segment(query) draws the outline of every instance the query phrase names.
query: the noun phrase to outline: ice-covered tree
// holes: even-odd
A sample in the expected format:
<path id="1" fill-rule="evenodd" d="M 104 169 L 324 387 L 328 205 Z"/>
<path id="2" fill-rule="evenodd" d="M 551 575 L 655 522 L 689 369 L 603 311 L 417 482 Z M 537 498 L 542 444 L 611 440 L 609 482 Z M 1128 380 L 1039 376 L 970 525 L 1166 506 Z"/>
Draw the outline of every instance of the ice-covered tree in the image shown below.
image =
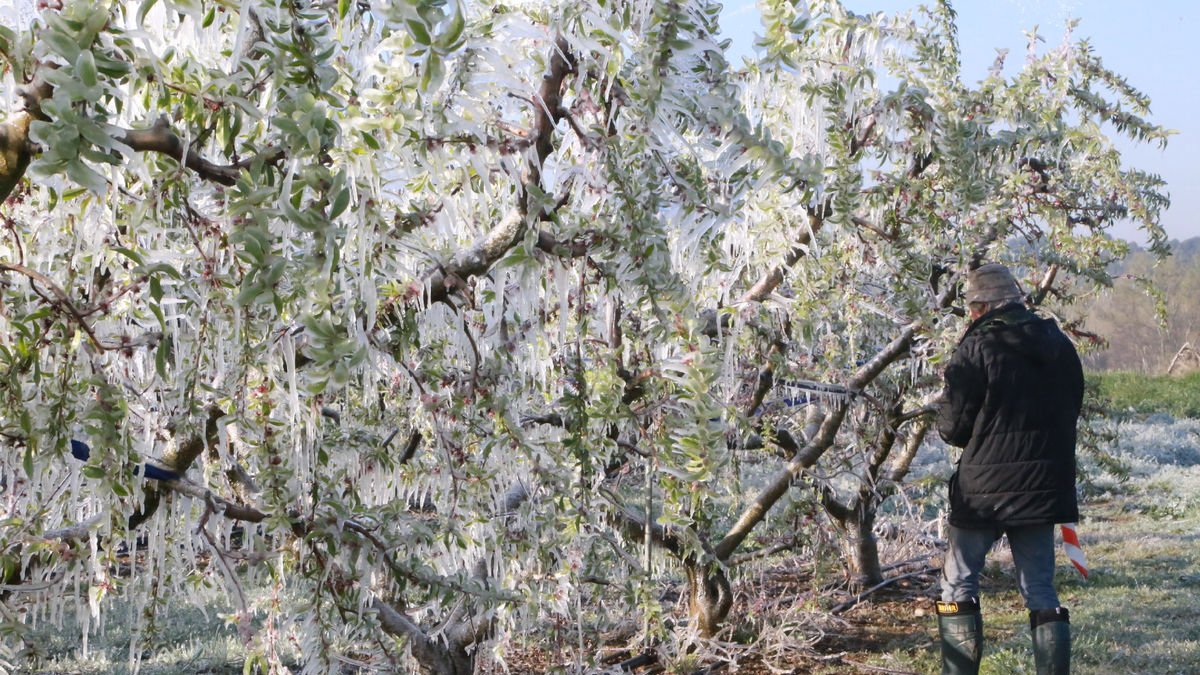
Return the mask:
<path id="1" fill-rule="evenodd" d="M 960 79 L 952 10 L 944 4 L 914 17 L 853 16 L 835 2 L 765 2 L 761 60 L 734 68 L 717 33 L 718 4 L 700 0 L 564 3 L 149 0 L 43 3 L 31 21 L 1 32 L 11 114 L 1 139 L 5 234 L 0 244 L 0 429 L 7 515 L 1 536 L 7 661 L 37 651 L 19 640 L 32 613 L 54 617 L 83 597 L 95 616 L 112 594 L 132 598 L 148 626 L 160 606 L 185 600 L 212 583 L 226 589 L 251 664 L 282 670 L 294 644 L 307 671 L 334 671 L 341 663 L 468 674 L 480 652 L 554 620 L 585 626 L 584 608 L 604 604 L 614 621 L 634 615 L 645 637 L 715 635 L 731 612 L 737 556 L 792 489 L 816 487 L 861 543 L 863 573 L 870 578 L 870 520 L 886 481 L 900 481 L 926 427 L 923 409 L 937 389 L 936 367 L 959 333 L 957 279 L 979 258 L 1004 259 L 1024 271 L 1034 301 L 1054 301 L 1077 281 L 1106 284 L 1104 264 L 1124 249 L 1105 232 L 1116 218 L 1135 217 L 1159 244 L 1160 180 L 1122 167 L 1108 133 L 1161 141 L 1166 133 L 1143 120 L 1148 102 L 1080 43 L 1030 53 L 1021 72 L 971 85 Z M 688 620 L 666 623 L 653 584 L 675 574 L 686 579 Z M 745 474 L 745 459 L 779 464 L 767 477 Z M 827 479 L 832 466 L 850 466 L 854 485 Z"/>

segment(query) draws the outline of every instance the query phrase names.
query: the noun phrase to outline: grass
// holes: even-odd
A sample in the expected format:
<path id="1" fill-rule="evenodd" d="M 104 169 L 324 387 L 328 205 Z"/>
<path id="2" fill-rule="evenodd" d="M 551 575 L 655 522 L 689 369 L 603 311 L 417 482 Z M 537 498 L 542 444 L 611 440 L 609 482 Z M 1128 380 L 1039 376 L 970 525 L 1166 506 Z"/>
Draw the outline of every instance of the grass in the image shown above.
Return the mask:
<path id="1" fill-rule="evenodd" d="M 210 609 L 206 615 L 198 609 L 184 606 L 172 610 L 170 614 L 158 620 L 155 634 L 143 638 L 142 661 L 139 672 L 145 675 L 164 675 L 180 673 L 239 674 L 243 672 L 244 649 L 237 637 L 236 630 Z M 88 652 L 83 651 L 81 643 L 81 629 L 73 615 L 66 617 L 61 627 L 45 624 L 37 630 L 38 645 L 44 656 L 37 661 L 24 664 L 17 672 L 21 674 L 56 675 L 124 675 L 131 672 L 129 660 L 130 623 L 126 603 L 118 601 L 106 611 L 104 628 L 89 636 Z"/>
<path id="2" fill-rule="evenodd" d="M 245 672 L 248 648 L 239 637 L 237 627 L 227 618 L 234 610 L 219 590 L 209 589 L 197 591 L 201 600 L 207 603 L 202 609 L 183 599 L 158 608 L 154 613 L 154 619 L 138 639 L 140 662 L 135 669 L 130 662 L 130 641 L 134 626 L 132 603 L 120 598 L 113 598 L 105 609 L 100 627 L 92 623 L 85 652 L 79 619 L 87 614 L 86 603 L 81 608 L 81 614 L 66 610 L 59 624 L 42 622 L 36 627 L 32 644 L 39 653 L 17 667 L 16 675 L 130 675 L 135 672 L 141 675 L 239 675 Z M 261 586 L 247 591 L 250 604 L 269 602 L 271 598 L 269 586 Z M 289 651 L 293 645 L 284 643 L 281 657 L 295 673 L 303 670 L 297 665 L 298 655 Z M 299 598 L 287 596 L 282 600 L 290 606 L 299 606 Z M 255 629 L 262 628 L 255 620 Z"/>
<path id="3" fill-rule="evenodd" d="M 1129 372 L 1090 373 L 1087 377 L 1097 385 L 1101 394 L 1111 402 L 1111 407 L 1114 411 L 1141 415 L 1159 413 L 1165 413 L 1177 418 L 1200 419 L 1200 371 L 1182 376 L 1155 376 Z"/>
<path id="4" fill-rule="evenodd" d="M 1190 494 L 1200 482 L 1200 467 L 1171 467 L 1168 472 L 1178 480 L 1166 482 L 1160 477 L 1140 481 L 1128 494 L 1089 504 L 1080 533 L 1092 573 L 1086 582 L 1059 555 L 1058 586 L 1061 601 L 1072 610 L 1073 672 L 1078 675 L 1187 674 L 1200 672 L 1200 605 L 1195 601 L 1195 589 L 1200 581 L 1200 503 Z M 940 669 L 935 620 L 925 610 L 928 598 L 890 598 L 863 608 L 856 622 L 865 636 L 876 634 L 880 640 L 866 640 L 842 660 L 903 672 L 932 673 Z M 1010 556 L 1002 549 L 992 553 L 983 581 L 982 601 L 985 621 L 985 652 L 981 674 L 1034 673 L 1027 614 L 1017 588 Z M 853 672 L 844 665 L 827 669 L 815 667 L 794 671 L 821 673 Z M 1165 510 L 1154 507 L 1161 502 L 1188 505 L 1184 508 Z M 832 651 L 844 649 L 844 645 L 831 645 Z"/>

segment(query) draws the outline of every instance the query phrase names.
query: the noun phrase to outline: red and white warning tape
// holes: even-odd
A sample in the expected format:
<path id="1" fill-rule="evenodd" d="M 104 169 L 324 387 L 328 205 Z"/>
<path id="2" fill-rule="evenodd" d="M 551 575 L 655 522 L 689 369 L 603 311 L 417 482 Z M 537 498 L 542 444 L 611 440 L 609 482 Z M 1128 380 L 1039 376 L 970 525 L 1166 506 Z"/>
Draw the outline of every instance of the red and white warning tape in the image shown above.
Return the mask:
<path id="1" fill-rule="evenodd" d="M 1063 546 L 1065 552 L 1070 561 L 1085 579 L 1089 576 L 1085 555 L 1081 547 L 1075 525 L 1075 523 L 1062 523 L 1061 527 Z"/>

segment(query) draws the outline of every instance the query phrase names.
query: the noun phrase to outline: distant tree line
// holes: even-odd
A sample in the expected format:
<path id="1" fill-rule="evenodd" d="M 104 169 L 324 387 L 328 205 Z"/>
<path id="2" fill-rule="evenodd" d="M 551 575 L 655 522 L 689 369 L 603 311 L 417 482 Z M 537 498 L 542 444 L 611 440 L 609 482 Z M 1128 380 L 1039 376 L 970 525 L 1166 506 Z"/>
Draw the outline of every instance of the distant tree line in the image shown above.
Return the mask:
<path id="1" fill-rule="evenodd" d="M 1104 340 L 1084 358 L 1086 365 L 1093 369 L 1133 371 L 1155 374 L 1164 373 L 1172 359 L 1186 342 L 1196 347 L 1200 341 L 1200 236 L 1172 243 L 1172 255 L 1160 261 L 1151 251 L 1135 248 L 1125 260 L 1112 264 L 1113 285 L 1080 304 L 1082 323 L 1086 330 Z"/>

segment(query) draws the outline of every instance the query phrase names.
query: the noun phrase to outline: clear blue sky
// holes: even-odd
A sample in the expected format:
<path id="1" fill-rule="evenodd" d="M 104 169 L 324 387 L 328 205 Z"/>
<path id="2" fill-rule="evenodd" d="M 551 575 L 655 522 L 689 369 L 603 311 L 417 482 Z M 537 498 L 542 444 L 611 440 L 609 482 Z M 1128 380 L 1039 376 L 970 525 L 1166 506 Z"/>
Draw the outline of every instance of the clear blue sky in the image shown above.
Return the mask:
<path id="1" fill-rule="evenodd" d="M 959 38 L 962 52 L 964 81 L 973 82 L 982 78 L 996 57 L 996 48 L 1009 48 L 1008 67 L 1020 67 L 1027 46 L 1024 32 L 1036 26 L 1047 46 L 1060 45 L 1068 18 L 1081 19 L 1072 41 L 1087 37 L 1105 64 L 1151 98 L 1152 121 L 1177 131 L 1164 151 L 1150 145 L 1120 144 L 1127 165 L 1159 174 L 1166 180 L 1173 205 L 1161 218 L 1169 237 L 1183 240 L 1200 234 L 1200 0 L 1001 0 L 960 0 L 952 3 L 958 13 Z M 723 32 L 732 40 L 732 62 L 753 53 L 754 35 L 763 33 L 755 0 L 727 0 L 722 17 Z M 842 0 L 847 8 L 857 13 L 906 11 L 921 5 L 921 0 Z M 1115 235 L 1143 243 L 1145 239 L 1131 224 L 1118 227 Z"/>

